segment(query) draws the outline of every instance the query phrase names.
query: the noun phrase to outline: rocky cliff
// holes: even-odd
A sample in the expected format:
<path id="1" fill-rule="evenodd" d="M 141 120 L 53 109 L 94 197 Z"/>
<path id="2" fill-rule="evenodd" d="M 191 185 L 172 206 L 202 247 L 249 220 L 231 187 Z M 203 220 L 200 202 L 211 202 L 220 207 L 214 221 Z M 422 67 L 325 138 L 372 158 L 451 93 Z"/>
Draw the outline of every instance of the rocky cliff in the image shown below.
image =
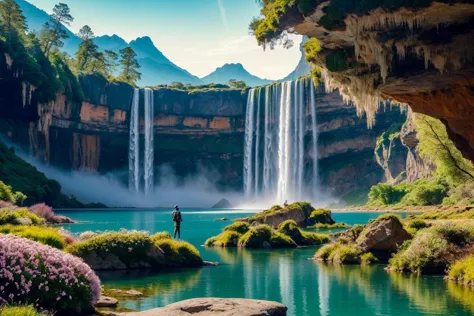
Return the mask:
<path id="1" fill-rule="evenodd" d="M 450 137 L 467 158 L 474 160 L 474 129 L 472 123 L 474 119 L 474 49 L 474 4 L 468 0 L 384 1 L 351 1 L 347 0 L 311 1 L 299 0 L 279 5 L 273 1 L 264 1 L 263 19 L 255 21 L 251 25 L 260 44 L 272 47 L 278 40 L 286 38 L 286 32 L 295 32 L 310 37 L 308 47 L 308 57 L 315 66 L 321 67 L 321 75 L 329 89 L 338 89 L 345 99 L 352 101 L 361 112 L 366 112 L 370 125 L 374 121 L 380 100 L 392 99 L 401 104 L 408 104 L 414 111 L 441 119 L 447 127 Z"/>
<path id="2" fill-rule="evenodd" d="M 103 77 L 93 75 L 79 76 L 79 84 L 84 96 L 81 101 L 73 100 L 64 94 L 58 94 L 55 100 L 44 104 L 36 101 L 36 89 L 9 71 L 7 58 L 3 66 L 8 79 L 0 82 L 1 95 L 0 114 L 2 120 L 1 131 L 17 143 L 22 144 L 35 156 L 47 163 L 66 170 L 82 170 L 102 174 L 113 172 L 119 175 L 124 183 L 128 182 L 129 129 L 130 111 L 134 89 L 125 83 L 109 82 Z M 160 175 L 160 165 L 171 165 L 179 179 L 194 174 L 204 169 L 218 174 L 217 187 L 241 190 L 243 179 L 244 124 L 248 90 L 218 89 L 187 91 L 164 88 L 153 90 L 154 107 L 155 157 L 155 172 Z M 384 179 L 384 171 L 377 163 L 374 152 L 378 137 L 395 122 L 402 123 L 406 118 L 397 107 L 377 114 L 377 123 L 373 129 L 367 129 L 365 118 L 358 117 L 356 108 L 345 104 L 337 93 L 326 93 L 321 86 L 317 91 L 317 103 L 321 184 L 337 196 L 359 189 L 367 190 L 370 186 Z M 407 152 L 399 151 L 390 160 L 404 161 Z M 139 108 L 144 107 L 144 91 L 140 90 Z M 144 122 L 141 117 L 140 130 L 142 134 Z"/>

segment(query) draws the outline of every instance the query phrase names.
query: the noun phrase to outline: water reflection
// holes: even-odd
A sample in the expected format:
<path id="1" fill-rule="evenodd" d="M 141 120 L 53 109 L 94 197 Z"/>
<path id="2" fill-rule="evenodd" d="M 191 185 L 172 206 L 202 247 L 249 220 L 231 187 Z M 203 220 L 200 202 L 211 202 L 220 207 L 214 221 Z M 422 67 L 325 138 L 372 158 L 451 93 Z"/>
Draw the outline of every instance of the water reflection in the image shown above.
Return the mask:
<path id="1" fill-rule="evenodd" d="M 449 282 L 447 286 L 449 295 L 464 306 L 466 310 L 471 311 L 472 314 L 474 314 L 474 288 L 463 285 L 460 285 L 453 282 Z"/>

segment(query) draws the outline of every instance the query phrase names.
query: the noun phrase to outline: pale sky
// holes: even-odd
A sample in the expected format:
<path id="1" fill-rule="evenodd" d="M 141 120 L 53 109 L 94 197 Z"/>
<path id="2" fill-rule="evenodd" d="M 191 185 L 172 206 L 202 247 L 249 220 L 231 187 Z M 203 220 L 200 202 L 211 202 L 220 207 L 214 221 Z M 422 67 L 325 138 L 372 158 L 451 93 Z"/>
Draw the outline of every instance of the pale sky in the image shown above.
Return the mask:
<path id="1" fill-rule="evenodd" d="M 116 34 L 128 41 L 143 36 L 149 36 L 157 48 L 163 52 L 171 61 L 195 75 L 203 77 L 225 63 L 242 63 L 249 72 L 260 77 L 276 80 L 288 75 L 296 66 L 300 58 L 299 44 L 302 37 L 294 35 L 295 45 L 291 50 L 279 47 L 274 50 L 263 51 L 254 38 L 248 34 L 248 26 L 252 18 L 259 15 L 259 9 L 254 0 L 109 0 L 26 0 L 50 14 L 55 3 L 63 2 L 68 4 L 75 19 L 70 28 L 75 34 L 85 24 L 90 25 L 97 36 Z"/>

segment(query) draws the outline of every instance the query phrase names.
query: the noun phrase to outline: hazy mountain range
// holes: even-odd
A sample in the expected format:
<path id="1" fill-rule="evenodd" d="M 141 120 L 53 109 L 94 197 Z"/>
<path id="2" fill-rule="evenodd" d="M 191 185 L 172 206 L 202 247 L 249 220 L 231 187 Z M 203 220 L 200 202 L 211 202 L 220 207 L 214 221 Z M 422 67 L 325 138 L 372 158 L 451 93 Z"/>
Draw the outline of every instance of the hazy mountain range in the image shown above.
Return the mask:
<path id="1" fill-rule="evenodd" d="M 248 86 L 255 86 L 264 85 L 272 82 L 273 80 L 263 79 L 251 74 L 240 64 L 226 64 L 218 68 L 213 72 L 202 78 L 193 75 L 186 70 L 178 66 L 168 59 L 154 44 L 148 36 L 140 37 L 128 43 L 122 38 L 115 34 L 111 36 L 105 35 L 94 38 L 94 42 L 98 45 L 101 51 L 110 50 L 117 52 L 121 49 L 128 46 L 132 47 L 137 54 L 137 60 L 141 67 L 139 70 L 142 75 L 142 79 L 137 84 L 141 86 L 154 86 L 160 84 L 168 84 L 172 82 L 181 82 L 196 85 L 208 83 L 218 83 L 225 84 L 231 79 L 242 80 L 246 82 Z M 49 15 L 44 11 L 24 0 L 16 0 L 18 4 L 21 8 L 27 20 L 28 26 L 30 31 L 40 31 L 44 23 L 49 20 Z M 65 27 L 63 27 L 70 37 L 64 41 L 64 47 L 61 49 L 70 55 L 74 56 L 81 42 L 81 41 L 75 34 Z M 288 76 L 283 80 L 293 80 L 304 74 L 300 74 L 309 66 L 303 58 L 298 67 Z M 303 60 L 306 65 L 302 64 Z"/>

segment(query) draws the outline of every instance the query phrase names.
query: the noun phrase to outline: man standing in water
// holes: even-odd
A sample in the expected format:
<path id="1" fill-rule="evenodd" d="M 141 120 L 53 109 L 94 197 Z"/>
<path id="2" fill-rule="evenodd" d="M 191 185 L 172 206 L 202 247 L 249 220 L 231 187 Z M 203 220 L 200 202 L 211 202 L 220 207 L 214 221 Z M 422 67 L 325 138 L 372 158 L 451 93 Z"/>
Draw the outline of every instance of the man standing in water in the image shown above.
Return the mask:
<path id="1" fill-rule="evenodd" d="M 174 222 L 174 239 L 176 239 L 176 235 L 178 235 L 178 241 L 180 238 L 180 226 L 182 221 L 181 211 L 180 213 L 178 205 L 175 205 L 174 210 L 172 213 L 172 219 Z"/>

